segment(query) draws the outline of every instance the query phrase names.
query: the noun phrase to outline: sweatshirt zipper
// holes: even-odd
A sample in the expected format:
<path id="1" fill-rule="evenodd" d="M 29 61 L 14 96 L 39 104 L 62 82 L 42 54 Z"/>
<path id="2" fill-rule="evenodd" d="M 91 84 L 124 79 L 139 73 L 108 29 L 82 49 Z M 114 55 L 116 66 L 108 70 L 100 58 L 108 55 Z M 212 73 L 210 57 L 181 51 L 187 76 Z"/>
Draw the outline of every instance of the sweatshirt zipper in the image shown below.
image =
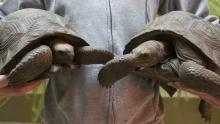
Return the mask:
<path id="1" fill-rule="evenodd" d="M 110 34 L 111 48 L 112 52 L 114 52 L 114 50 L 113 45 L 114 47 L 113 40 L 113 26 L 112 13 L 111 4 L 111 0 L 108 0 L 109 9 L 110 19 L 109 17 L 110 21 Z"/>
<path id="2" fill-rule="evenodd" d="M 114 49 L 113 34 L 113 24 L 112 15 L 111 0 L 107 0 L 108 16 L 108 27 L 109 39 L 108 37 L 109 41 L 109 51 L 110 49 L 112 53 L 114 53 Z M 111 86 L 113 87 L 108 90 L 109 94 L 109 122 L 108 120 L 109 124 L 115 124 L 115 115 L 114 100 L 114 86 Z"/>

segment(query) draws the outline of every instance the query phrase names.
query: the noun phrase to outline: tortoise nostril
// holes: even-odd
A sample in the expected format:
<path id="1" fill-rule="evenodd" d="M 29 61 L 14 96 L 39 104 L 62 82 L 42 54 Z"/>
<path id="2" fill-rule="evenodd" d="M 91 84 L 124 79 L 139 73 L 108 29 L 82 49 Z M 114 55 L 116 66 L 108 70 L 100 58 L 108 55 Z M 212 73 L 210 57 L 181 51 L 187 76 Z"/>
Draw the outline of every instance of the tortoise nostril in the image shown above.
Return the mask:
<path id="1" fill-rule="evenodd" d="M 55 52 L 60 55 L 65 55 L 66 54 L 65 51 L 59 50 Z"/>
<path id="2" fill-rule="evenodd" d="M 144 51 L 140 53 L 140 56 L 144 58 L 148 58 L 152 55 L 150 54 L 152 53 Z"/>
<path id="3" fill-rule="evenodd" d="M 135 70 L 136 71 L 140 70 L 141 67 L 136 67 Z"/>

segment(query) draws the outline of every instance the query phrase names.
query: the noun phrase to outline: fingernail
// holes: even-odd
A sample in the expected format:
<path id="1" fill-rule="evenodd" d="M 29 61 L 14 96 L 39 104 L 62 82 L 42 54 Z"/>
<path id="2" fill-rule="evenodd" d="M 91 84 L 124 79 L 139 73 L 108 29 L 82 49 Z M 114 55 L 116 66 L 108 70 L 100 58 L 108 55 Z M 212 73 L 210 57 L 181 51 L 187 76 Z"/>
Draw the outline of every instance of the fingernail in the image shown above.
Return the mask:
<path id="1" fill-rule="evenodd" d="M 0 85 L 8 85 L 8 81 L 9 83 L 7 76 L 5 75 L 0 75 Z"/>

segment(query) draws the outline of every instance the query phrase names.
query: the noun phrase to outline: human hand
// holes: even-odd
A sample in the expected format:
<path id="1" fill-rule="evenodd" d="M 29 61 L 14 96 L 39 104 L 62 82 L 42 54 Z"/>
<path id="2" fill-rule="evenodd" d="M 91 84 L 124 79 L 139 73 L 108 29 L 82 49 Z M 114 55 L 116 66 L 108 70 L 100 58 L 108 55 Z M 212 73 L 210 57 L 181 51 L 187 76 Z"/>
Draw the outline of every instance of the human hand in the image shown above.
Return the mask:
<path id="1" fill-rule="evenodd" d="M 20 87 L 15 87 L 17 88 L 10 86 L 9 87 L 9 83 L 6 75 L 0 75 L 0 101 L 1 101 L 7 97 L 14 96 L 20 96 L 24 95 L 28 92 L 36 88 L 41 85 L 44 81 L 42 80 L 40 80 L 26 84 Z"/>

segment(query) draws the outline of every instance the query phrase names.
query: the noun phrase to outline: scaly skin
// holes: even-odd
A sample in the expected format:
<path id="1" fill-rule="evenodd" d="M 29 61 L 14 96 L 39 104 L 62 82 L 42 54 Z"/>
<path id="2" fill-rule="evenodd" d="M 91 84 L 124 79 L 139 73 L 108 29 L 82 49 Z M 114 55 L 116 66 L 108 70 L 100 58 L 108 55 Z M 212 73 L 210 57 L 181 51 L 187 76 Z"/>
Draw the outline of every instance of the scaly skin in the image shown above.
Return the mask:
<path id="1" fill-rule="evenodd" d="M 52 39 L 52 40 L 49 46 L 51 47 L 53 54 L 53 65 L 49 71 L 53 76 L 54 72 L 59 72 L 66 68 L 70 68 L 73 69 L 77 68 L 77 65 L 84 64 L 103 64 L 112 59 L 113 59 L 114 55 L 108 51 L 100 48 L 90 46 L 86 46 L 75 48 L 74 47 L 74 46 L 64 39 L 60 38 L 55 38 L 57 39 Z"/>
<path id="2" fill-rule="evenodd" d="M 103 64 L 112 59 L 113 59 L 114 55 L 108 51 L 104 49 L 92 46 L 86 46 L 75 48 L 73 48 L 75 47 L 64 40 L 65 39 L 57 38 L 59 39 L 54 39 L 50 45 L 51 49 L 52 47 L 53 55 L 53 64 L 70 65 L 74 63 L 77 64 Z"/>
<path id="3" fill-rule="evenodd" d="M 180 67 L 179 75 L 180 81 L 184 82 L 185 85 L 189 87 L 193 88 L 201 92 L 205 92 L 210 94 L 215 97 L 219 97 L 220 83 L 220 76 L 214 72 L 205 68 L 205 67 L 198 64 L 194 62 L 190 61 L 188 62 L 184 62 Z M 211 121 L 212 109 L 213 109 L 212 106 L 204 101 L 200 101 L 205 103 L 200 103 L 199 109 L 202 119 L 203 117 L 205 121 Z"/>
<path id="4" fill-rule="evenodd" d="M 114 58 L 114 55 L 110 52 L 104 49 L 98 47 L 90 46 L 85 46 L 77 48 L 75 52 L 76 52 L 75 55 L 76 57 L 74 62 L 78 64 L 104 64 L 110 60 Z"/>
<path id="5" fill-rule="evenodd" d="M 116 57 L 112 60 L 108 62 L 105 65 L 100 71 L 98 76 L 98 80 L 99 80 L 101 86 L 106 87 L 110 87 L 118 80 L 122 78 L 130 73 L 135 70 L 144 67 L 148 67 L 156 64 L 162 61 L 167 58 L 168 53 L 165 46 L 162 42 L 153 40 L 151 40 L 143 43 L 134 49 L 133 50 L 130 54 L 128 54 L 118 57 Z"/>
<path id="6" fill-rule="evenodd" d="M 121 57 L 117 57 L 106 64 L 101 70 L 98 77 L 100 84 L 104 87 L 111 87 L 114 83 L 116 81 L 120 79 L 125 76 L 139 67 L 145 67 L 135 71 L 141 75 L 159 79 L 167 81 L 178 81 L 184 83 L 190 87 L 198 90 L 202 92 L 208 92 L 214 96 L 219 96 L 218 92 L 220 88 L 220 76 L 214 72 L 205 68 L 206 63 L 203 59 L 199 54 L 200 53 L 195 52 L 191 46 L 185 43 L 176 40 L 174 43 L 174 47 L 176 51 L 177 59 L 172 59 L 166 63 L 159 66 L 160 67 L 154 66 L 157 68 L 150 68 L 155 65 L 161 61 L 166 57 L 166 53 L 161 55 L 161 53 L 165 53 L 166 46 L 162 44 L 163 47 L 158 48 L 154 46 L 154 42 L 155 43 L 160 43 L 159 41 L 149 42 L 145 42 L 136 48 L 129 54 L 125 55 Z M 201 101 L 199 108 L 201 116 L 207 121 L 211 121 L 211 111 L 212 107 L 208 103 Z M 149 48 L 149 45 L 156 49 Z M 209 89 L 211 85 L 212 89 Z M 213 89 L 214 86 L 217 89 Z M 172 96 L 172 92 L 171 93 Z"/>
<path id="7" fill-rule="evenodd" d="M 113 54 L 104 49 L 88 46 L 79 47 L 75 51 L 73 46 L 64 40 L 60 38 L 57 39 L 53 39 L 49 45 L 50 46 L 42 45 L 28 52 L 16 65 L 10 72 L 8 76 L 10 81 L 11 86 L 20 86 L 30 81 L 38 79 L 44 79 L 54 75 L 54 73 L 60 72 L 64 68 L 74 68 L 73 66 L 74 62 L 78 64 L 103 64 L 110 60 L 114 58 Z M 48 71 L 45 73 L 43 72 Z M 55 65 L 57 66 L 52 66 Z"/>
<path id="8" fill-rule="evenodd" d="M 207 92 L 215 97 L 219 97 L 218 93 L 220 89 L 220 84 L 219 86 L 220 80 L 220 76 L 214 72 L 205 68 L 205 67 L 193 61 L 189 61 L 181 62 L 177 59 L 173 59 L 168 62 L 164 63 L 158 67 L 148 68 L 138 71 L 136 73 L 143 76 L 150 77 L 166 81 L 175 82 L 175 81 L 179 82 L 184 83 L 185 86 L 195 89 L 198 91 L 203 92 Z M 199 106 L 199 111 L 201 115 L 202 119 L 203 117 L 205 121 L 211 121 L 212 110 L 212 106 L 208 103 L 202 100 Z"/>
<path id="9" fill-rule="evenodd" d="M 154 70 L 152 75 L 161 75 L 165 79 L 171 79 L 171 81 L 177 81 L 183 83 L 187 87 L 195 89 L 198 91 L 203 92 L 209 93 L 211 95 L 215 97 L 219 97 L 220 83 L 220 76 L 216 73 L 206 68 L 206 61 L 202 59 L 203 58 L 188 45 L 182 42 L 175 41 L 175 46 L 176 50 L 177 58 L 165 63 L 159 68 L 154 68 L 157 70 Z M 212 107 L 209 105 L 208 107 L 208 103 L 201 103 L 199 107 L 200 113 L 202 117 L 206 121 L 211 121 L 211 112 Z M 161 68 L 163 65 L 167 67 Z M 206 101 L 202 101 L 200 102 L 204 102 Z"/>
<path id="10" fill-rule="evenodd" d="M 10 85 L 15 86 L 21 86 L 21 85 L 30 81 L 36 78 L 40 75 L 50 67 L 52 63 L 52 53 L 51 49 L 47 46 L 46 45 L 42 45 L 32 50 L 26 54 L 10 72 L 8 76 Z"/>
<path id="11" fill-rule="evenodd" d="M 220 83 L 220 76 L 216 73 L 206 68 L 207 62 L 203 57 L 190 46 L 188 44 L 181 42 L 177 40 L 177 41 L 175 45 L 177 57 L 179 62 L 179 66 L 178 70 L 176 70 L 179 80 L 186 86 L 197 90 L 197 91 L 209 93 L 211 95 L 215 97 L 219 97 Z M 205 102 L 206 101 L 201 101 L 201 104 L 199 105 L 199 109 L 202 119 L 203 117 L 205 121 L 211 121 L 212 110 L 212 106 Z"/>

